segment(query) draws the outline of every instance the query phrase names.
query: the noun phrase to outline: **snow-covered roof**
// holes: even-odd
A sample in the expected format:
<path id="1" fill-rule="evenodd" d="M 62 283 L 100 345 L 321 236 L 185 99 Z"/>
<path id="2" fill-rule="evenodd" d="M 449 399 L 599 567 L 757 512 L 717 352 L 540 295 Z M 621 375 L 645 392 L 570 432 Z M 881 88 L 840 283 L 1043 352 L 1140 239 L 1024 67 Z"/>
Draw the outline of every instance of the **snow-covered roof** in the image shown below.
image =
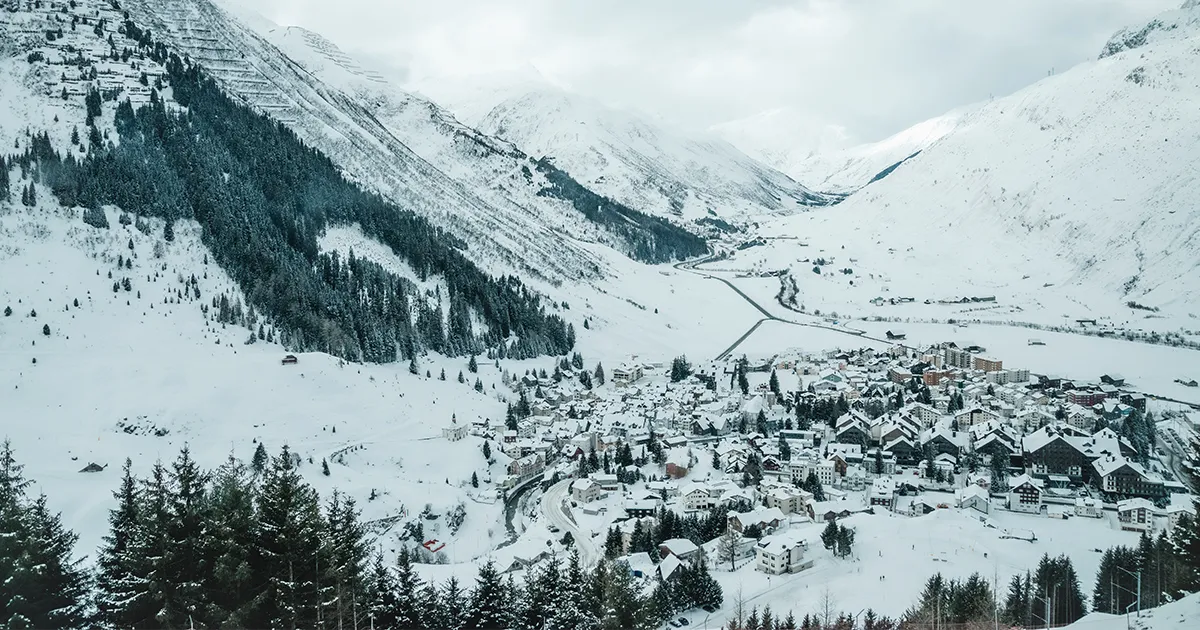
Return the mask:
<path id="1" fill-rule="evenodd" d="M 698 546 L 689 539 L 679 538 L 664 540 L 659 547 L 664 547 L 674 555 L 683 556 L 688 556 L 698 551 Z"/>

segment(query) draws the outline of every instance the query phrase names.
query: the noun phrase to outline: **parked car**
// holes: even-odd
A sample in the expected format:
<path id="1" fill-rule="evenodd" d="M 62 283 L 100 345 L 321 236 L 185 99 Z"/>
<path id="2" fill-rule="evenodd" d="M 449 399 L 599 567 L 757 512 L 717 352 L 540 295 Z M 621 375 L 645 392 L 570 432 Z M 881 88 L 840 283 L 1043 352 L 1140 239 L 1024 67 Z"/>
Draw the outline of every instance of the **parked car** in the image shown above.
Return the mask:
<path id="1" fill-rule="evenodd" d="M 685 626 L 689 625 L 689 621 L 684 617 L 680 617 L 676 620 L 680 626 Z"/>
<path id="2" fill-rule="evenodd" d="M 705 605 L 700 608 L 707 613 L 715 613 L 718 607 L 710 604 Z"/>

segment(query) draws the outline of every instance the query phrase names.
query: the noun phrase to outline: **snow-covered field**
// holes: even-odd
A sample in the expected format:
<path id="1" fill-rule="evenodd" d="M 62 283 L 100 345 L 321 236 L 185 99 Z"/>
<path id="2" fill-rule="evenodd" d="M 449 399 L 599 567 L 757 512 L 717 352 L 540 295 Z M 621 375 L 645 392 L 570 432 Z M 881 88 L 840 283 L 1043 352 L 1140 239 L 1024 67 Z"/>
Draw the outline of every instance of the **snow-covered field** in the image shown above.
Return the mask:
<path id="1" fill-rule="evenodd" d="M 420 367 L 432 370 L 433 379 L 408 374 L 407 365 L 353 365 L 324 354 L 301 354 L 298 365 L 282 366 L 283 348 L 263 341 L 246 346 L 247 328 L 220 325 L 202 315 L 200 307 L 226 291 L 236 299 L 229 279 L 207 257 L 194 226 L 180 222 L 174 241 L 155 256 L 163 225 L 153 221 L 150 236 L 117 224 L 117 213 L 109 212 L 110 230 L 102 231 L 84 225 L 75 213 L 46 204 L 35 210 L 0 211 L 0 309 L 11 306 L 13 314 L 0 320 L 0 435 L 11 439 L 19 459 L 69 527 L 81 533 L 80 552 L 92 553 L 102 536 L 124 458 L 133 458 L 135 474 L 145 474 L 156 460 L 171 461 L 185 443 L 202 466 L 216 467 L 231 454 L 248 461 L 259 440 L 274 454 L 285 444 L 301 456 L 304 477 L 326 496 L 335 487 L 357 499 L 365 521 L 420 511 L 427 502 L 442 514 L 463 502 L 470 513 L 457 537 L 442 533 L 450 559 L 466 559 L 483 553 L 505 537 L 501 504 L 485 502 L 486 482 L 476 491 L 467 484 L 473 471 L 482 479 L 501 477 L 507 459 L 497 452 L 495 471 L 489 471 L 478 437 L 451 443 L 440 436 L 454 415 L 460 423 L 485 418 L 502 421 L 505 406 L 490 395 L 501 376 L 492 366 L 482 364 L 479 376 L 489 390 L 483 395 L 454 380 L 466 361 L 432 358 Z M 185 288 L 178 276 L 196 275 L 201 298 L 163 304 Z M 130 277 L 132 291 L 112 291 L 113 281 Z M 130 269 L 117 270 L 117 256 L 136 255 Z M 91 475 L 76 472 L 93 462 L 107 468 Z M 321 475 L 321 459 L 329 460 L 331 476 Z M 443 365 L 449 376 L 444 383 L 436 378 Z"/>
<path id="2" fill-rule="evenodd" d="M 854 559 L 837 559 L 822 547 L 819 537 L 824 524 L 807 523 L 790 528 L 809 543 L 809 554 L 817 559 L 813 567 L 800 573 L 771 576 L 754 570 L 753 562 L 731 573 L 718 566 L 713 575 L 722 583 L 726 596 L 726 606 L 709 620 L 711 628 L 726 617 L 739 594 L 748 606 L 769 606 L 776 612 L 794 611 L 797 616 L 817 612 L 826 588 L 833 595 L 836 609 L 853 612 L 872 608 L 878 613 L 898 618 L 915 601 L 928 577 L 938 572 L 949 578 L 964 578 L 976 572 L 990 582 L 994 579 L 1003 593 L 1011 576 L 1034 569 L 1043 554 L 1070 556 L 1086 592 L 1098 568 L 1101 554 L 1094 551 L 1117 545 L 1136 545 L 1137 534 L 1117 530 L 1107 519 L 1075 518 L 1064 520 L 994 510 L 986 519 L 992 528 L 982 522 L 980 512 L 943 509 L 915 519 L 878 509 L 876 514 L 857 514 L 839 522 L 856 530 Z M 1004 530 L 1033 530 L 1037 542 L 999 538 Z M 704 619 L 705 613 L 697 611 L 690 615 L 694 623 Z"/>

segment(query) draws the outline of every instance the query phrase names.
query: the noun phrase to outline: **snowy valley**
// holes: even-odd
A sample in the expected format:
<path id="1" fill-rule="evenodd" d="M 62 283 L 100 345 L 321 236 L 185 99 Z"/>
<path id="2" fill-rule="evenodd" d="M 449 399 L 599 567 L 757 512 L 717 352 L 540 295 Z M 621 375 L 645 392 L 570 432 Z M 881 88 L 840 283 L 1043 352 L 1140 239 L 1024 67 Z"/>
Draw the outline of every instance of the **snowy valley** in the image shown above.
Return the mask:
<path id="1" fill-rule="evenodd" d="M 1200 185 L 1200 3 L 1118 32 L 1094 59 L 1006 97 L 953 110 L 879 142 L 818 151 L 759 131 L 777 116 L 692 133 L 549 85 L 523 84 L 481 99 L 439 102 L 368 68 L 317 32 L 271 23 L 234 4 L 204 0 L 0 0 L 0 440 L 0 571 L 0 626 L 428 628 L 677 628 L 886 630 L 954 626 L 1184 628 L 1200 619 L 1200 534 L 1195 515 L 1200 463 L 1200 215 L 1192 201 Z"/>

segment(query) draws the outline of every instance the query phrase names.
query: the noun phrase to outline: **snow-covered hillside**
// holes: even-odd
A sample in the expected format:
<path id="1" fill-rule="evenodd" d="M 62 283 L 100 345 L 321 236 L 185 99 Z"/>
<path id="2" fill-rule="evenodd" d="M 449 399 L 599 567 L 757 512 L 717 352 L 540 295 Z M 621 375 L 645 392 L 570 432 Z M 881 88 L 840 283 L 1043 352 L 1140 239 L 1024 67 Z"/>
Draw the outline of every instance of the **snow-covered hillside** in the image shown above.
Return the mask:
<path id="1" fill-rule="evenodd" d="M 1200 167 L 1194 150 L 1200 140 L 1200 58 L 1194 53 L 1200 41 L 1199 6 L 1170 14 L 1177 25 L 1171 36 L 1073 68 L 953 120 L 951 130 L 886 177 L 851 196 L 835 210 L 781 219 L 764 233 L 799 240 L 779 240 L 741 255 L 766 269 L 794 266 L 807 306 L 861 315 L 872 298 L 913 297 L 920 301 L 995 295 L 1005 310 L 1004 319 L 1084 317 L 1167 317 L 1187 328 L 1200 311 L 1200 215 L 1193 201 L 1200 187 Z M 810 271 L 819 257 L 831 265 L 820 275 Z M 1130 311 L 1128 301 L 1161 311 Z M 905 317 L 893 308 L 887 315 Z"/>
<path id="2" fill-rule="evenodd" d="M 533 156 L 551 156 L 556 165 L 590 188 L 632 207 L 689 222 L 710 217 L 738 224 L 770 214 L 789 214 L 808 207 L 832 204 L 838 198 L 816 193 L 779 172 L 746 156 L 728 143 L 713 136 L 693 135 L 652 123 L 632 113 L 616 110 L 584 97 L 548 87 L 502 101 L 476 124 L 482 131 L 506 139 Z"/>
<path id="3" fill-rule="evenodd" d="M 577 244 L 584 239 L 619 246 L 618 240 L 587 222 L 567 204 L 544 194 L 531 160 L 513 148 L 457 123 L 448 113 L 429 102 L 391 87 L 381 76 L 366 71 L 326 41 L 312 33 L 278 29 L 260 19 L 239 19 L 210 0 L 133 0 L 124 7 L 172 49 L 200 64 L 231 94 L 291 128 L 305 142 L 324 152 L 352 179 L 378 191 L 398 205 L 417 212 L 466 241 L 484 267 L 498 273 L 515 273 L 556 283 L 600 274 L 595 259 Z"/>
<path id="4" fill-rule="evenodd" d="M 247 345 L 252 334 L 246 327 L 217 323 L 215 308 L 202 312 L 219 295 L 239 304 L 244 298 L 200 242 L 198 225 L 180 220 L 173 243 L 162 239 L 162 221 L 147 219 L 147 233 L 118 222 L 119 212 L 109 209 L 110 229 L 91 228 L 79 219 L 79 211 L 44 202 L 35 207 L 0 206 L 0 309 L 11 308 L 12 315 L 0 318 L 0 382 L 4 383 L 2 436 L 10 439 L 28 474 L 81 537 L 79 552 L 90 554 L 97 548 L 125 458 L 133 458 L 135 474 L 145 474 L 156 460 L 171 461 L 185 443 L 204 467 L 215 467 L 231 454 L 248 461 L 259 440 L 274 454 L 285 444 L 302 457 L 301 472 L 325 495 L 335 488 L 356 499 L 367 521 L 417 513 L 428 503 L 441 515 L 463 502 L 469 515 L 459 533 L 441 532 L 462 560 L 484 553 L 505 538 L 501 504 L 488 497 L 489 482 L 505 474 L 503 455 L 489 468 L 477 437 L 448 443 L 440 432 L 455 416 L 459 422 L 503 418 L 504 406 L 489 393 L 501 378 L 489 365 L 480 369 L 489 394 L 479 394 L 452 379 L 438 381 L 438 359 L 427 362 L 435 378 L 410 375 L 403 364 L 384 366 L 349 364 L 324 354 L 302 354 L 297 365 L 280 365 L 285 350 L 266 339 Z M 99 473 L 79 473 L 90 462 L 105 468 Z M 477 490 L 468 483 L 473 472 L 486 482 Z M 321 475 L 321 460 L 329 461 L 331 476 Z"/>
<path id="5" fill-rule="evenodd" d="M 879 178 L 890 175 L 889 169 L 893 169 L 911 156 L 927 148 L 958 127 L 979 106 L 975 105 L 957 109 L 913 126 L 881 141 L 830 151 L 816 152 L 802 159 L 790 163 L 785 170 L 788 174 L 821 190 L 851 193 Z"/>

